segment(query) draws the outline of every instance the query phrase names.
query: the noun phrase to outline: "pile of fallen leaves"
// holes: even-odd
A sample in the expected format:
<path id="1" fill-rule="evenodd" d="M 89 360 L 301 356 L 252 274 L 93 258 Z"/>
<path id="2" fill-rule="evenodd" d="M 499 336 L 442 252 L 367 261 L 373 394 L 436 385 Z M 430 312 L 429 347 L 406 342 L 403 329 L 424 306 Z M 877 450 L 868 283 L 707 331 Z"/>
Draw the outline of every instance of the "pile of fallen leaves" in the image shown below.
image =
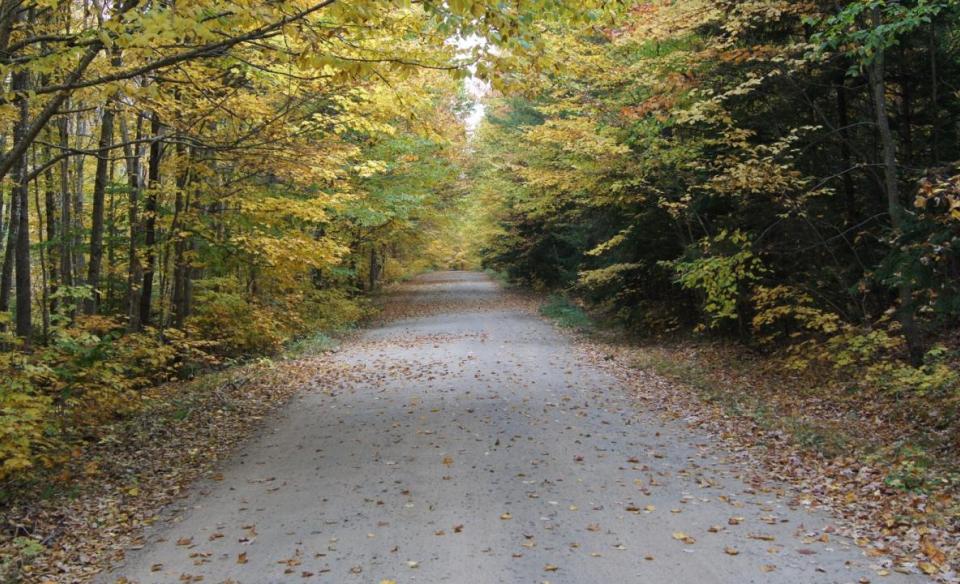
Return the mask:
<path id="1" fill-rule="evenodd" d="M 903 469 L 902 452 L 889 446 L 919 439 L 917 429 L 896 423 L 902 416 L 880 414 L 875 403 L 861 403 L 846 396 L 806 389 L 801 380 L 775 374 L 756 356 L 748 358 L 739 350 L 692 343 L 659 343 L 655 345 L 637 345 L 595 335 L 580 338 L 578 343 L 591 361 L 620 378 L 642 403 L 642 407 L 717 436 L 747 464 L 757 465 L 766 477 L 790 485 L 797 504 L 829 510 L 838 518 L 842 534 L 850 537 L 870 555 L 892 557 L 896 569 L 905 572 L 922 572 L 941 582 L 960 582 L 960 483 L 956 458 L 938 461 L 939 480 L 926 480 L 921 487 L 907 488 L 896 477 Z M 747 366 L 735 367 L 737 359 L 749 359 Z"/>
<path id="2" fill-rule="evenodd" d="M 125 550 L 138 548 L 141 529 L 157 520 L 163 507 L 185 496 L 188 484 L 201 477 L 217 478 L 213 468 L 257 428 L 260 419 L 285 402 L 298 390 L 320 378 L 327 362 L 322 355 L 294 360 L 274 361 L 265 360 L 217 373 L 212 373 L 187 383 L 172 383 L 152 389 L 144 395 L 146 405 L 142 412 L 109 428 L 103 438 L 75 452 L 71 461 L 53 481 L 53 493 L 44 493 L 40 485 L 19 497 L 12 505 L 0 511 L 0 581 L 42 582 L 87 582 L 121 556 Z"/>

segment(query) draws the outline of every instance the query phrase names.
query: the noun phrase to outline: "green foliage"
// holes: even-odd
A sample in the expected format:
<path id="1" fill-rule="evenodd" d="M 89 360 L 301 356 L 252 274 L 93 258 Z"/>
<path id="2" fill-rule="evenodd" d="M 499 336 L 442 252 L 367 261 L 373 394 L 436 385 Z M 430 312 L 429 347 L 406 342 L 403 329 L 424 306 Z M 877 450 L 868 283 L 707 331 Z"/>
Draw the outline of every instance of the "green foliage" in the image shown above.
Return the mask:
<path id="1" fill-rule="evenodd" d="M 822 27 L 812 38 L 822 52 L 843 52 L 855 58 L 857 63 L 851 70 L 850 74 L 856 74 L 858 66 L 873 62 L 877 55 L 899 44 L 905 36 L 928 24 L 953 3 L 948 0 L 920 0 L 916 2 L 901 2 L 897 0 L 870 0 L 849 2 L 836 14 L 821 19 L 809 17 L 805 20 L 809 25 Z"/>
<path id="2" fill-rule="evenodd" d="M 746 291 L 751 287 L 752 283 L 758 281 L 763 270 L 762 265 L 751 250 L 749 239 L 746 235 L 738 231 L 729 234 L 724 230 L 716 236 L 701 243 L 702 256 L 687 260 L 679 260 L 667 263 L 678 273 L 677 281 L 684 289 L 700 291 L 704 297 L 704 311 L 709 318 L 710 326 L 717 326 L 725 320 L 734 320 L 739 318 L 738 307 Z M 729 253 L 723 255 L 722 248 L 729 248 Z"/>
<path id="3" fill-rule="evenodd" d="M 54 445 L 48 432 L 50 420 L 53 416 L 53 398 L 39 392 L 32 381 L 43 376 L 28 362 L 25 356 L 14 353 L 0 355 L 0 369 L 6 380 L 0 388 L 0 479 L 32 467 L 38 462 L 50 461 L 49 454 Z"/>

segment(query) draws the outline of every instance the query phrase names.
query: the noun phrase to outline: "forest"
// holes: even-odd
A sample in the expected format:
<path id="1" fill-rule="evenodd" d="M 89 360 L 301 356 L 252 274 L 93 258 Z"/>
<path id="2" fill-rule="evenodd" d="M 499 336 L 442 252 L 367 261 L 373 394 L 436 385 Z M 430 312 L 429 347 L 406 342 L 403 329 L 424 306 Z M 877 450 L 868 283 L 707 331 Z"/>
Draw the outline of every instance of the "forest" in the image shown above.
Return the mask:
<path id="1" fill-rule="evenodd" d="M 782 398 L 813 401 L 853 423 L 870 419 L 881 442 L 869 454 L 891 466 L 886 486 L 937 500 L 932 526 L 956 545 L 960 522 L 960 32 L 960 4 L 954 0 L 785 1 L 781 0 L 399 0 L 384 2 L 362 0 L 0 0 L 0 507 L 19 504 L 48 481 L 70 483 L 63 470 L 72 457 L 145 408 L 147 389 L 279 354 L 301 339 L 336 336 L 376 317 L 378 296 L 393 283 L 432 270 L 484 270 L 525 293 L 546 297 L 601 323 L 618 342 L 727 348 L 774 373 Z M 920 571 L 949 576 L 960 552 L 911 533 L 925 552 Z M 474 128 L 463 124 L 476 111 L 486 112 Z"/>

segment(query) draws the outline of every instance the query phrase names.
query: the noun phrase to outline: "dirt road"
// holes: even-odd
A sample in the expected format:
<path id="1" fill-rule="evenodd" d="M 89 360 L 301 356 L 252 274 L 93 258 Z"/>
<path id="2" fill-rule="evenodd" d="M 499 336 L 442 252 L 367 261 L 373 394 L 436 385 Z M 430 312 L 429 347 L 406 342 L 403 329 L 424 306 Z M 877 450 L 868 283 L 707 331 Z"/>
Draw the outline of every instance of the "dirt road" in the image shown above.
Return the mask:
<path id="1" fill-rule="evenodd" d="M 405 284 L 395 298 L 393 312 L 401 318 L 366 332 L 337 355 L 333 374 L 320 376 L 225 466 L 220 477 L 195 486 L 194 494 L 148 535 L 148 544 L 101 581 L 206 582 L 454 583 L 773 583 L 924 582 L 923 578 L 895 573 L 879 578 L 880 559 L 868 558 L 855 546 L 831 534 L 830 517 L 807 511 L 774 484 L 744 484 L 722 444 L 644 411 L 611 378 L 592 367 L 555 328 L 513 302 L 481 273 L 438 273 Z"/>

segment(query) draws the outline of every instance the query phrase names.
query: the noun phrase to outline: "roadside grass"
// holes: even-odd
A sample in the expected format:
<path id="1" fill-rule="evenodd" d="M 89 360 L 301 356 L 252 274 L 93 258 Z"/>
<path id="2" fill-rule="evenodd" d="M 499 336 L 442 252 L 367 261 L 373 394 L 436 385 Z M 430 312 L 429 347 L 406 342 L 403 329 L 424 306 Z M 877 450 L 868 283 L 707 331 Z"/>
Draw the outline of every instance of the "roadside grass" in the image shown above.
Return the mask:
<path id="1" fill-rule="evenodd" d="M 594 326 L 593 320 L 582 308 L 575 304 L 566 296 L 559 294 L 553 294 L 540 306 L 540 314 L 552 320 L 560 327 L 584 331 L 588 331 L 593 330 Z"/>
<path id="2" fill-rule="evenodd" d="M 506 272 L 488 268 L 484 270 L 484 273 L 494 280 L 504 288 L 509 288 L 513 286 Z"/>
<path id="3" fill-rule="evenodd" d="M 338 340 L 323 332 L 317 332 L 292 342 L 283 353 L 283 356 L 289 358 L 299 358 L 311 356 L 337 349 L 341 343 Z"/>
<path id="4" fill-rule="evenodd" d="M 664 378 L 691 388 L 706 402 L 720 406 L 725 414 L 750 419 L 765 431 L 780 431 L 788 433 L 796 444 L 828 458 L 839 456 L 848 452 L 858 442 L 836 424 L 786 412 L 769 396 L 769 391 L 756 391 L 757 387 L 754 383 L 731 383 L 731 370 L 736 378 L 749 378 L 751 365 L 742 361 L 713 353 L 711 346 L 698 346 L 699 359 L 689 359 L 673 351 L 668 347 L 641 345 L 631 352 L 633 367 L 652 371 Z M 782 390 L 796 392 L 796 388 L 782 386 Z"/>
<path id="5" fill-rule="evenodd" d="M 831 489 L 821 495 L 849 524 L 875 538 L 882 533 L 905 546 L 889 553 L 927 566 L 922 570 L 929 575 L 956 563 L 957 519 L 960 515 L 960 467 L 956 450 L 951 450 L 941 433 L 897 410 L 890 397 L 868 388 L 861 393 L 838 391 L 830 369 L 801 374 L 784 370 L 775 357 L 755 353 L 745 347 L 723 341 L 685 337 L 641 342 L 626 341 L 604 338 L 606 345 L 619 345 L 627 368 L 646 370 L 688 389 L 702 403 L 714 406 L 714 415 L 705 410 L 724 437 L 729 433 L 735 444 L 756 449 L 759 458 L 779 477 L 790 482 L 796 481 L 806 491 L 825 484 Z M 910 533 L 924 533 L 924 539 L 918 547 L 908 539 Z M 685 411 L 686 406 L 681 396 L 677 411 Z"/>

